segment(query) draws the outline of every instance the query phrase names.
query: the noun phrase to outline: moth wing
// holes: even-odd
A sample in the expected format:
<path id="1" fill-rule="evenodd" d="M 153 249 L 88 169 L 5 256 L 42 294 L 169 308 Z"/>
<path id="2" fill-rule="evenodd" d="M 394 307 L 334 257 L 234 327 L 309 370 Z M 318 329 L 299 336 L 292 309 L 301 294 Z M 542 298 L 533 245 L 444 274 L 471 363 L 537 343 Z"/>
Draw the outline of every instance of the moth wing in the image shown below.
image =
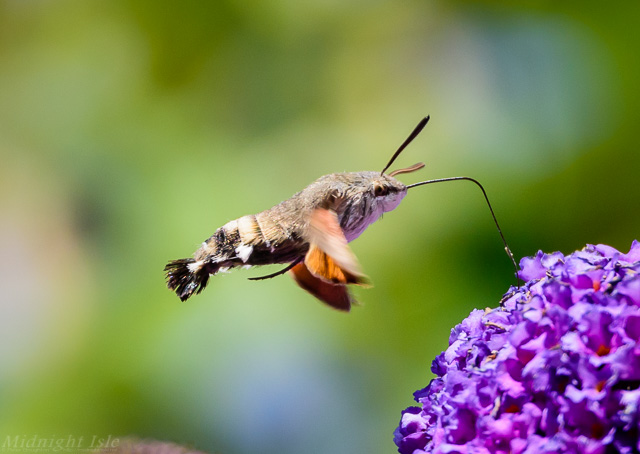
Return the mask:
<path id="1" fill-rule="evenodd" d="M 305 257 L 304 263 L 311 273 L 315 276 L 328 283 L 345 285 L 346 284 L 366 284 L 365 276 L 361 274 L 354 274 L 346 269 L 337 264 L 335 260 L 316 245 L 312 245 Z"/>
<path id="2" fill-rule="evenodd" d="M 356 257 L 350 248 L 341 228 L 335 211 L 326 209 L 316 209 L 311 215 L 309 225 L 309 238 L 310 248 L 304 262 L 311 273 L 320 278 L 330 282 L 344 284 L 359 284 L 366 283 L 366 277 L 363 273 Z"/>
<path id="3" fill-rule="evenodd" d="M 298 285 L 320 300 L 324 302 L 335 309 L 347 312 L 350 311 L 351 304 L 353 301 L 346 285 L 342 284 L 335 284 L 327 282 L 311 273 L 303 261 L 297 264 L 289 271 Z"/>

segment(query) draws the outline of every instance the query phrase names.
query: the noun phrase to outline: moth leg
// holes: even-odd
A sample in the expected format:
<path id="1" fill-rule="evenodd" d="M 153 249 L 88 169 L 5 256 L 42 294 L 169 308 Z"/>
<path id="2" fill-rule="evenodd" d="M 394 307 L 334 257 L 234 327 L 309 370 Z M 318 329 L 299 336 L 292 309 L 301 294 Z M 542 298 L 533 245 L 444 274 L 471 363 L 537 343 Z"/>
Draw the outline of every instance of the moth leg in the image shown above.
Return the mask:
<path id="1" fill-rule="evenodd" d="M 256 277 L 248 278 L 248 280 L 250 280 L 255 281 L 268 279 L 273 278 L 286 273 L 303 260 L 303 258 L 302 257 L 297 259 L 293 262 L 283 269 L 274 273 L 268 275 Z"/>

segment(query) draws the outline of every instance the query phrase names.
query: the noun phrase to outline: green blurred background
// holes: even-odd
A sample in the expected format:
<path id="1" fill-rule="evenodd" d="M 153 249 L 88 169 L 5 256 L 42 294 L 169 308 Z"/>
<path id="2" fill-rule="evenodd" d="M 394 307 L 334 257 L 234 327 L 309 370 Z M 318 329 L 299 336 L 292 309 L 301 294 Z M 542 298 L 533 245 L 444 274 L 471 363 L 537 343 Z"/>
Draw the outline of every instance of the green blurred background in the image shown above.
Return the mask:
<path id="1" fill-rule="evenodd" d="M 607 243 L 626 251 L 637 234 L 639 200 L 637 139 L 640 107 L 640 3 L 524 1 L 299 1 L 1 0 L 0 9 L 0 437 L 135 436 L 174 441 L 214 453 L 395 453 L 392 437 L 401 410 L 412 403 L 412 392 L 428 383 L 432 358 L 446 346 L 450 328 L 477 307 L 495 306 L 514 278 L 480 191 L 469 183 L 434 185 L 418 190 L 351 245 L 376 287 L 355 291 L 364 304 L 347 315 L 327 309 L 285 277 L 253 283 L 245 278 L 277 270 L 268 268 L 215 277 L 203 294 L 183 304 L 165 287 L 162 269 L 166 261 L 190 255 L 215 229 L 229 220 L 270 207 L 331 171 L 380 170 L 421 117 L 431 113 L 432 122 L 393 167 L 426 161 L 427 169 L 401 178 L 406 182 L 457 175 L 472 175 L 485 185 L 509 243 L 518 258 L 540 250 L 569 252 L 589 243 Z"/>

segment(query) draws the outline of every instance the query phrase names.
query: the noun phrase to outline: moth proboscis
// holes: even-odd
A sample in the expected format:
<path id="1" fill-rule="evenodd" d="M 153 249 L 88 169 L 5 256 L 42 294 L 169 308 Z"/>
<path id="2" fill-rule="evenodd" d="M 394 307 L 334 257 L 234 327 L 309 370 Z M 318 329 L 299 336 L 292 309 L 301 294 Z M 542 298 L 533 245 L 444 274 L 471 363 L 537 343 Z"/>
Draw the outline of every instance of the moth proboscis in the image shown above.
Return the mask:
<path id="1" fill-rule="evenodd" d="M 421 121 L 393 155 L 381 172 L 371 171 L 330 174 L 323 176 L 290 198 L 269 209 L 254 215 L 247 215 L 231 221 L 216 230 L 190 258 L 171 261 L 165 267 L 168 288 L 173 290 L 183 302 L 194 294 L 199 294 L 206 286 L 210 276 L 231 268 L 275 264 L 288 264 L 285 268 L 269 275 L 250 279 L 255 280 L 267 279 L 289 272 L 299 286 L 335 309 L 349 311 L 353 301 L 348 285 L 365 285 L 368 281 L 348 244 L 359 236 L 385 212 L 395 210 L 409 189 L 428 184 L 464 180 L 471 181 L 481 189 L 507 253 L 517 273 L 515 260 L 503 235 L 485 190 L 477 180 L 469 177 L 453 177 L 429 180 L 407 185 L 396 179 L 397 175 L 413 172 L 424 167 L 423 163 L 385 173 L 400 154 L 422 130 L 429 120 L 428 116 Z"/>

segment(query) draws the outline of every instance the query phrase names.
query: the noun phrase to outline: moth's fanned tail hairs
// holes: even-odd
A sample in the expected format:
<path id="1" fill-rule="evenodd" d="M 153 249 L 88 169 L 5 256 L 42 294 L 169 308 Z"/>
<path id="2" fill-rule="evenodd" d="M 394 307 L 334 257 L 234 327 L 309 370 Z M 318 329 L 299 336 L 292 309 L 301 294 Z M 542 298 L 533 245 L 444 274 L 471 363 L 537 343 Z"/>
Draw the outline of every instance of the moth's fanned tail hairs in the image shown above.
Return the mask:
<path id="1" fill-rule="evenodd" d="M 209 270 L 201 263 L 197 262 L 192 258 L 186 258 L 169 262 L 164 269 L 166 273 L 167 287 L 177 294 L 181 301 L 185 301 L 194 294 L 199 294 L 207 285 L 209 278 Z"/>

